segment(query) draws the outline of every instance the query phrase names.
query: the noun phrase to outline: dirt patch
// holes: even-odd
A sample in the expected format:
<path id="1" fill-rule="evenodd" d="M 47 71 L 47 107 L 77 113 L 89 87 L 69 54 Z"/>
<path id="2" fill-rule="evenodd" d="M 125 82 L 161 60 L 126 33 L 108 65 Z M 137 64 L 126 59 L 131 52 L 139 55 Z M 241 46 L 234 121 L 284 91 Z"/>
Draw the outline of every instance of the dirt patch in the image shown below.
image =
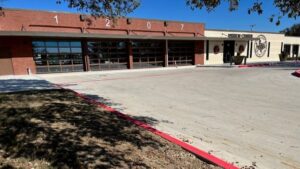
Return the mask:
<path id="1" fill-rule="evenodd" d="M 0 168 L 109 168 L 193 168 L 214 169 L 219 167 L 214 166 L 203 161 L 195 156 L 157 136 L 115 116 L 114 114 L 107 112 L 93 105 L 87 103 L 77 97 L 71 92 L 63 90 L 41 90 L 39 91 L 30 91 L 5 94 L 0 94 Z"/>

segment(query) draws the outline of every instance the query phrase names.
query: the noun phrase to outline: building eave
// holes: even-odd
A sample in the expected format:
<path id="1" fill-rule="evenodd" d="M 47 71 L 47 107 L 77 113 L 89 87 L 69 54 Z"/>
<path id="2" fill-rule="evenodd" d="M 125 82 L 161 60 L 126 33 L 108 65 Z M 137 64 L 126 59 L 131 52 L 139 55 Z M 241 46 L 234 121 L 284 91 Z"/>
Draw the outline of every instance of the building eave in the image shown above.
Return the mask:
<path id="1" fill-rule="evenodd" d="M 257 38 L 235 38 L 215 37 L 206 37 L 202 36 L 196 37 L 188 37 L 168 36 L 155 36 L 135 35 L 121 35 L 105 34 L 101 34 L 81 33 L 72 33 L 52 32 L 47 32 L 17 31 L 0 31 L 0 36 L 18 36 L 23 37 L 42 38 L 46 37 L 51 38 L 87 38 L 100 39 L 98 38 L 107 39 L 139 39 L 144 40 L 142 39 L 161 40 L 218 40 L 220 41 L 225 40 L 246 41 L 253 40 L 257 40 Z"/>

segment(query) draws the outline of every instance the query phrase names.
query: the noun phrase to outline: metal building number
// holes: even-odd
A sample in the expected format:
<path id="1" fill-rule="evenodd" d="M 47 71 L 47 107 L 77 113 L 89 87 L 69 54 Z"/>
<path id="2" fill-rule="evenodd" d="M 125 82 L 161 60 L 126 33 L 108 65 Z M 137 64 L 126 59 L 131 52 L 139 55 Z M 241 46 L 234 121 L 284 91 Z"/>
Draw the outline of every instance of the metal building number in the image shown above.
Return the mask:
<path id="1" fill-rule="evenodd" d="M 151 29 L 151 24 L 148 20 L 147 24 L 147 28 L 150 29 Z"/>
<path id="2" fill-rule="evenodd" d="M 56 15 L 55 14 L 54 18 L 56 22 L 56 24 L 60 23 L 58 21 L 58 16 Z"/>
<path id="3" fill-rule="evenodd" d="M 185 29 L 184 28 L 184 24 L 181 24 L 181 30 Z"/>

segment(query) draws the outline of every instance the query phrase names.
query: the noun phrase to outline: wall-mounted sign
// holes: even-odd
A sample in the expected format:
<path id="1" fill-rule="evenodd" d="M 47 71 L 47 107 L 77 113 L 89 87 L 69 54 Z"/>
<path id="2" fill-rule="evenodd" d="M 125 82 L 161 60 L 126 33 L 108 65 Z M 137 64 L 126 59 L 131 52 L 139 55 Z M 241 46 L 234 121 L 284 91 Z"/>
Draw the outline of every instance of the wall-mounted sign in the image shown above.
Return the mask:
<path id="1" fill-rule="evenodd" d="M 259 38 L 259 40 L 256 40 L 254 43 L 254 47 L 255 55 L 258 57 L 263 57 L 265 55 L 267 48 L 267 40 L 265 36 L 264 35 L 260 35 L 256 38 Z"/>
<path id="2" fill-rule="evenodd" d="M 244 45 L 240 45 L 238 51 L 239 49 L 239 52 L 240 54 L 244 52 L 245 49 Z"/>
<path id="3" fill-rule="evenodd" d="M 251 34 L 228 34 L 228 38 L 242 38 L 240 39 L 247 38 L 253 38 L 253 35 Z"/>

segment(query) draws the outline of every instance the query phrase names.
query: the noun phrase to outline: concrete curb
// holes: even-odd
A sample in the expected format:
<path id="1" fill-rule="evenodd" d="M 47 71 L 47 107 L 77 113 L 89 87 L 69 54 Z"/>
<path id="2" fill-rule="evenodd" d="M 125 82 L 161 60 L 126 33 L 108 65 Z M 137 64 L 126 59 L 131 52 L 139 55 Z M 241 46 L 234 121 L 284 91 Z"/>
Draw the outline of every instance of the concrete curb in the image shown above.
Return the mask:
<path id="1" fill-rule="evenodd" d="M 258 67 L 264 67 L 271 66 L 271 64 L 267 63 L 263 64 L 251 64 L 243 65 L 239 65 L 238 68 L 245 68 Z"/>
<path id="2" fill-rule="evenodd" d="M 116 110 L 115 109 L 95 100 L 88 97 L 73 90 L 64 88 L 59 85 L 54 84 L 54 86 L 63 89 L 73 92 L 77 96 L 83 99 L 89 103 L 96 105 L 111 113 L 112 113 L 118 116 L 118 117 L 128 121 L 146 130 L 151 132 L 156 135 L 161 137 L 171 142 L 172 143 L 177 145 L 181 147 L 189 152 L 194 154 L 199 157 L 216 165 L 225 169 L 239 169 L 239 168 L 230 163 L 227 162 L 217 157 L 197 148 L 191 145 L 171 136 L 163 132 L 156 129 L 145 123 L 135 119 L 123 113 Z"/>
<path id="3" fill-rule="evenodd" d="M 296 71 L 292 73 L 292 75 L 297 77 L 300 78 L 300 69 L 296 70 Z"/>
<path id="4" fill-rule="evenodd" d="M 98 71 L 79 72 L 58 73 L 56 73 L 50 74 L 52 73 L 46 74 L 37 74 L 37 76 L 42 78 L 53 77 L 63 77 L 72 76 L 91 75 L 99 75 L 118 74 L 125 73 L 144 72 L 151 72 L 160 71 L 177 70 L 188 69 L 192 69 L 196 68 L 195 64 L 190 66 L 166 67 L 153 68 L 131 69 L 116 70 Z"/>

